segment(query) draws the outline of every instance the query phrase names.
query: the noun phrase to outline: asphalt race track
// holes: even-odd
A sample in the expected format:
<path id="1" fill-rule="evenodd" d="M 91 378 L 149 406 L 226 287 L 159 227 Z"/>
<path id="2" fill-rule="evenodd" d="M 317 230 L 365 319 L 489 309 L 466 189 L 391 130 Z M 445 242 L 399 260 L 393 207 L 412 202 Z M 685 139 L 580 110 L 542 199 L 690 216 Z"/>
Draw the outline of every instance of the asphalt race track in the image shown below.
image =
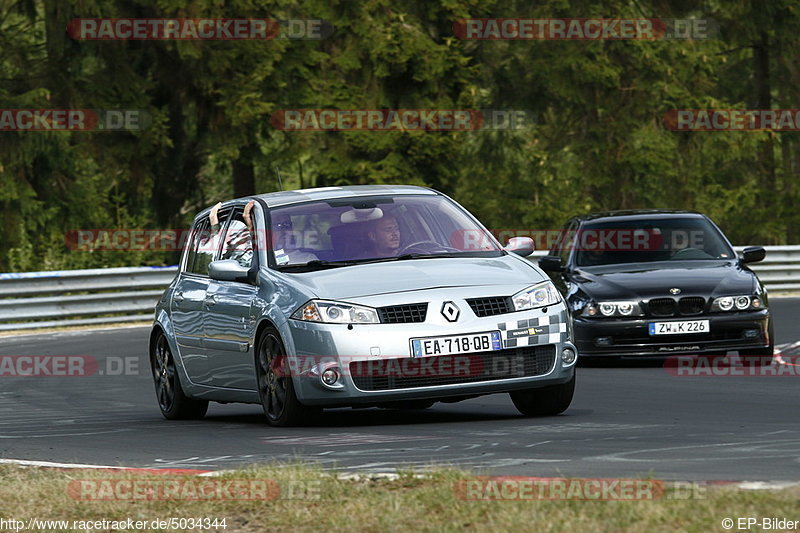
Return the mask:
<path id="1" fill-rule="evenodd" d="M 353 472 L 387 472 L 399 467 L 423 468 L 433 465 L 456 465 L 494 474 L 599 477 L 649 475 L 668 480 L 742 480 L 797 481 L 800 477 L 799 377 L 674 377 L 657 363 L 579 369 L 577 392 L 571 408 L 561 416 L 536 419 L 520 418 L 507 395 L 488 396 L 456 404 L 439 404 L 425 411 L 339 409 L 327 412 L 315 427 L 274 429 L 265 424 L 258 405 L 212 405 L 204 421 L 174 422 L 163 420 L 156 405 L 146 354 L 148 328 L 121 328 L 114 330 L 40 334 L 0 339 L 0 355 L 89 355 L 99 360 L 99 372 L 89 377 L 0 377 L 0 454 L 1 458 L 146 467 L 221 469 L 262 461 L 308 461 Z M 772 299 L 777 343 L 788 343 L 800 339 L 800 299 Z"/>

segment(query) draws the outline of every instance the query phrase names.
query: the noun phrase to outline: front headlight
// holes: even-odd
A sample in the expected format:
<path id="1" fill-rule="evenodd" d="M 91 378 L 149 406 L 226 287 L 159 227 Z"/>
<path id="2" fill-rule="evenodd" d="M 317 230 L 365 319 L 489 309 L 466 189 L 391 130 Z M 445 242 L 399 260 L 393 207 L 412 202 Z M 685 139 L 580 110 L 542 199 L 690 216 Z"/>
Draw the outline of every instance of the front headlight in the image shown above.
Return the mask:
<path id="1" fill-rule="evenodd" d="M 638 302 L 632 301 L 605 301 L 597 303 L 591 302 L 583 308 L 581 315 L 587 317 L 619 317 L 642 316 L 644 315 Z"/>
<path id="2" fill-rule="evenodd" d="M 377 312 L 374 308 L 339 302 L 320 300 L 311 300 L 295 311 L 290 317 L 297 320 L 314 322 L 347 324 L 368 323 L 380 323 Z"/>
<path id="3" fill-rule="evenodd" d="M 743 311 L 748 310 L 757 310 L 765 308 L 762 300 L 759 296 L 741 295 L 714 298 L 711 307 L 711 312 Z"/>
<path id="4" fill-rule="evenodd" d="M 556 288 L 550 281 L 546 281 L 527 288 L 512 296 L 512 299 L 515 311 L 520 311 L 538 308 L 557 304 L 562 300 Z"/>

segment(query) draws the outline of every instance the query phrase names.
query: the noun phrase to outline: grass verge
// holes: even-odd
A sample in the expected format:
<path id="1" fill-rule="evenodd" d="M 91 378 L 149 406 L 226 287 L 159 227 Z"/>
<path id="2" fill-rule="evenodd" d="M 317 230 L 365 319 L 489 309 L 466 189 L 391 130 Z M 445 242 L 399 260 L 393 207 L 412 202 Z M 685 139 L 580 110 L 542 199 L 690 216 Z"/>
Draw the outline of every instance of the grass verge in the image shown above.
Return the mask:
<path id="1" fill-rule="evenodd" d="M 209 531 L 260 533 L 267 531 L 395 531 L 414 532 L 437 531 L 518 531 L 554 532 L 571 531 L 612 532 L 695 532 L 724 531 L 721 522 L 724 518 L 771 517 L 799 520 L 797 502 L 800 492 L 797 487 L 775 490 L 746 491 L 728 486 L 711 486 L 677 496 L 670 488 L 658 499 L 629 501 L 569 501 L 561 500 L 487 501 L 466 500 L 456 487 L 475 478 L 471 473 L 455 470 L 436 470 L 421 477 L 408 471 L 392 479 L 340 479 L 318 468 L 301 465 L 259 466 L 211 477 L 109 471 L 37 469 L 5 465 L 0 467 L 0 531 L 16 531 L 9 519 L 22 521 L 26 525 L 19 531 L 31 531 L 29 520 L 67 520 L 69 524 L 39 524 L 39 531 Z M 204 528 L 190 528 L 190 521 L 156 524 L 152 521 L 174 519 L 199 519 Z M 74 527 L 73 521 L 96 521 L 88 527 Z"/>

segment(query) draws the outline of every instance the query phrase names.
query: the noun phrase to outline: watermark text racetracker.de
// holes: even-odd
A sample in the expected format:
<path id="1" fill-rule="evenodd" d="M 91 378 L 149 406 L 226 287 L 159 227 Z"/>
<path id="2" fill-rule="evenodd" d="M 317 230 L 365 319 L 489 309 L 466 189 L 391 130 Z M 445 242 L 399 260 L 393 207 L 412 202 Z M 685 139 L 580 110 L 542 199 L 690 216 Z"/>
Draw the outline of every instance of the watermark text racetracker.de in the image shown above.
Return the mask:
<path id="1" fill-rule="evenodd" d="M 492 249 L 494 242 L 506 243 L 513 237 L 528 237 L 532 239 L 536 250 L 569 249 L 592 251 L 634 251 L 679 250 L 687 247 L 702 248 L 705 239 L 703 231 L 673 229 L 666 233 L 653 228 L 612 228 L 572 230 L 554 229 L 505 228 L 501 229 L 473 229 L 455 230 L 449 237 L 448 246 L 463 251 L 476 251 Z M 64 238 L 66 247 L 71 250 L 82 251 L 182 251 L 193 242 L 191 231 L 187 229 L 110 228 L 106 229 L 79 229 L 66 231 Z M 318 229 L 267 231 L 256 229 L 252 235 L 262 249 L 270 249 L 270 243 L 279 241 L 283 246 L 293 248 L 323 249 L 326 238 Z M 194 242 L 200 251 L 214 251 L 218 243 L 211 231 L 197 232 Z M 237 231 L 231 231 L 224 238 L 226 242 L 237 235 Z"/>
<path id="2" fill-rule="evenodd" d="M 675 377 L 800 377 L 800 356 L 794 356 L 775 354 L 771 356 L 765 355 L 749 355 L 745 352 L 737 356 L 718 356 L 682 354 L 668 357 L 664 362 L 663 368 L 671 375 Z"/>
<path id="3" fill-rule="evenodd" d="M 70 498 L 80 501 L 220 501 L 272 501 L 280 499 L 301 499 L 320 500 L 322 495 L 322 480 L 296 480 L 279 482 L 273 479 L 229 479 L 194 477 L 190 478 L 169 478 L 160 476 L 154 476 L 130 478 L 82 479 L 71 480 L 67 486 L 67 493 Z"/>
<path id="4" fill-rule="evenodd" d="M 309 379 L 315 382 L 322 380 L 328 385 L 340 386 L 345 375 L 355 379 L 376 379 L 463 378 L 471 378 L 483 376 L 504 377 L 521 377 L 527 375 L 526 357 L 521 356 L 497 354 L 488 360 L 477 353 L 446 353 L 458 348 L 462 350 L 482 348 L 488 350 L 491 346 L 482 346 L 480 335 L 458 346 L 452 343 L 447 346 L 420 346 L 415 356 L 374 353 L 369 356 L 359 355 L 299 355 L 281 360 L 275 370 L 275 375 Z M 547 327 L 535 327 L 509 331 L 509 335 L 548 335 Z M 431 355 L 423 355 L 423 348 L 426 353 L 431 351 Z M 467 342 L 473 343 L 465 348 Z"/>
<path id="5" fill-rule="evenodd" d="M 453 24 L 453 32 L 457 38 L 464 40 L 627 40 L 708 39 L 718 35 L 718 24 L 711 19 L 615 18 L 557 18 L 545 19 L 523 18 L 474 18 L 459 20 Z"/>
<path id="6" fill-rule="evenodd" d="M 674 109 L 664 113 L 663 120 L 666 127 L 674 131 L 696 131 L 700 132 L 715 131 L 762 131 L 766 130 L 779 131 L 800 131 L 800 109 Z"/>
<path id="7" fill-rule="evenodd" d="M 111 501 L 261 501 L 288 500 L 320 500 L 323 496 L 323 484 L 321 480 L 311 480 L 297 479 L 280 481 L 273 479 L 233 479 L 198 477 L 189 477 L 175 478 L 157 475 L 130 478 L 76 479 L 68 482 L 66 491 L 68 496 L 74 500 L 94 502 Z"/>
<path id="8" fill-rule="evenodd" d="M 396 131 L 429 131 L 446 132 L 514 130 L 520 130 L 530 127 L 534 121 L 533 113 L 522 110 L 509 110 L 493 109 L 489 110 L 465 109 L 284 109 L 273 112 L 270 121 L 274 128 L 283 131 L 304 131 L 309 132 L 332 131 L 379 131 L 383 132 Z"/>
<path id="9" fill-rule="evenodd" d="M 485 250 L 491 248 L 490 242 L 494 240 L 504 244 L 514 237 L 528 237 L 532 239 L 536 250 L 570 250 L 604 252 L 615 251 L 638 251 L 677 250 L 689 247 L 702 249 L 705 238 L 703 230 L 679 229 L 661 230 L 657 228 L 607 228 L 571 230 L 557 229 L 549 230 L 527 229 L 492 229 L 484 231 L 476 229 L 456 230 L 450 235 L 450 245 L 460 250 L 469 251 Z"/>
<path id="10" fill-rule="evenodd" d="M 0 131 L 17 131 L 21 132 L 38 131 L 140 131 L 152 125 L 152 117 L 147 111 L 135 109 L 0 109 Z"/>
<path id="11" fill-rule="evenodd" d="M 128 376 L 139 375 L 142 371 L 139 356 L 107 356 L 100 359 L 87 355 L 0 355 L 0 378 L 53 377 L 57 378 L 65 377 L 114 376 Z"/>
<path id="12" fill-rule="evenodd" d="M 513 476 L 480 476 L 461 480 L 454 483 L 454 492 L 459 499 L 471 501 L 526 501 L 549 500 L 590 501 L 635 501 L 668 499 L 673 500 L 704 499 L 706 495 L 706 487 L 695 483 L 681 482 L 668 483 L 654 479 L 601 478 L 564 478 Z"/>
<path id="13" fill-rule="evenodd" d="M 70 20 L 67 26 L 67 35 L 76 40 L 201 40 L 263 40 L 284 39 L 317 40 L 329 37 L 335 31 L 331 23 L 321 19 L 293 19 L 281 20 L 270 18 L 84 18 Z"/>

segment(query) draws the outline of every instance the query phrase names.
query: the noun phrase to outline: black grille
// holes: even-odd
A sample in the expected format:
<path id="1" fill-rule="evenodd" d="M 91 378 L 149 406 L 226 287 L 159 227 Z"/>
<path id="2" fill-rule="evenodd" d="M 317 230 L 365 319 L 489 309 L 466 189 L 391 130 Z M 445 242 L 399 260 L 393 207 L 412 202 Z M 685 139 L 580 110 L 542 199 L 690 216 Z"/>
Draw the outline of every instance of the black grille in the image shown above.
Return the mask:
<path id="1" fill-rule="evenodd" d="M 547 374 L 553 367 L 556 355 L 556 345 L 540 345 L 510 349 L 469 354 L 457 354 L 423 358 L 406 358 L 376 359 L 349 363 L 351 376 L 356 387 L 364 391 L 377 391 L 454 384 L 479 382 L 500 379 L 537 376 Z"/>
<path id="2" fill-rule="evenodd" d="M 703 297 L 684 297 L 677 301 L 672 298 L 658 298 L 650 300 L 648 304 L 648 308 L 651 316 L 658 317 L 669 317 L 678 314 L 689 316 L 702 314 L 704 310 L 706 301 Z"/>
<path id="3" fill-rule="evenodd" d="M 379 317 L 381 323 L 419 323 L 425 321 L 427 313 L 428 303 L 418 303 L 416 304 L 410 304 L 394 306 L 390 306 L 378 308 Z"/>
<path id="4" fill-rule="evenodd" d="M 510 297 L 487 297 L 485 298 L 480 298 L 468 299 L 466 300 L 477 317 L 485 317 L 513 312 L 513 306 Z"/>
<path id="5" fill-rule="evenodd" d="M 676 303 L 674 299 L 670 298 L 657 298 L 649 301 L 648 308 L 652 316 L 661 317 L 674 316 L 676 309 Z"/>
<path id="6" fill-rule="evenodd" d="M 705 305 L 705 299 L 701 297 L 684 297 L 679 300 L 678 306 L 679 312 L 683 315 L 695 315 L 700 314 L 703 312 Z"/>

